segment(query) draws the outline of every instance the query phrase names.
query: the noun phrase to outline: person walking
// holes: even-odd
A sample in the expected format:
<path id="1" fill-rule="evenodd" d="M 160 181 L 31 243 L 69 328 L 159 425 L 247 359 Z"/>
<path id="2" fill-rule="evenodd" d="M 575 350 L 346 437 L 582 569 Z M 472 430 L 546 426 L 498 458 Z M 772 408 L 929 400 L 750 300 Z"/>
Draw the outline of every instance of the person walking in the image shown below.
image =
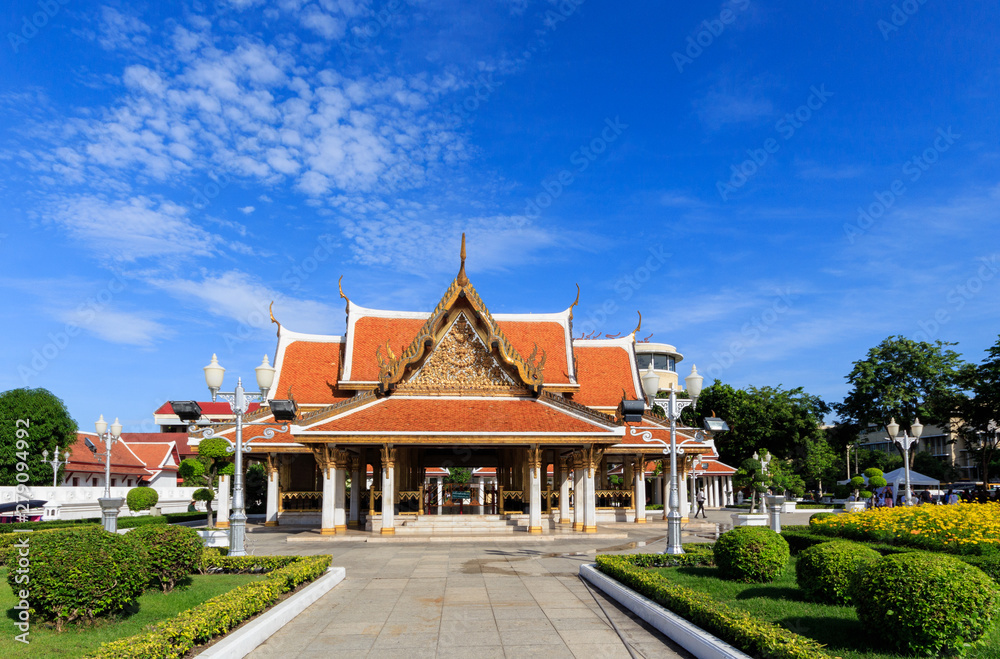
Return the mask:
<path id="1" fill-rule="evenodd" d="M 699 513 L 701 514 L 703 518 L 707 518 L 704 508 L 704 504 L 706 499 L 704 488 L 698 491 L 696 498 L 697 506 L 696 513 L 694 517 L 697 518 Z"/>

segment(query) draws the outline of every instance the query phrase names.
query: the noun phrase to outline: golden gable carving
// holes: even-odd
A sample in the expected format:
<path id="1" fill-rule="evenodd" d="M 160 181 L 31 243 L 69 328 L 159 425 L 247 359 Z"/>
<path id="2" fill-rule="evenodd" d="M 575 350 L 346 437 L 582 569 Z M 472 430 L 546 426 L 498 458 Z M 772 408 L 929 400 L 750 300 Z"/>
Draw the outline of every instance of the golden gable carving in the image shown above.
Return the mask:
<path id="1" fill-rule="evenodd" d="M 489 353 L 479 337 L 473 329 L 464 314 L 460 314 L 453 325 L 428 357 L 415 377 L 399 385 L 398 391 L 457 390 L 493 391 L 507 391 L 516 386 L 514 380 L 502 369 L 494 357 Z"/>

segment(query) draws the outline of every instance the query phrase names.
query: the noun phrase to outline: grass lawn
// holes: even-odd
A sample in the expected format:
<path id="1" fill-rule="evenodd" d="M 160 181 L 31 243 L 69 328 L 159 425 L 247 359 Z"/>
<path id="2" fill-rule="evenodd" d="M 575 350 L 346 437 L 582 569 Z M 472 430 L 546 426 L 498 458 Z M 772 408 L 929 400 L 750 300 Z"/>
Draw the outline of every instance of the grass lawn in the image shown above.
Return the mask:
<path id="1" fill-rule="evenodd" d="M 672 582 L 692 589 L 705 592 L 735 608 L 742 609 L 761 619 L 778 624 L 796 633 L 813 639 L 825 645 L 829 654 L 846 659 L 898 659 L 905 656 L 883 651 L 871 651 L 867 649 L 872 642 L 869 632 L 877 634 L 878 630 L 870 630 L 858 620 L 854 608 L 806 602 L 796 584 L 794 565 L 797 559 L 793 557 L 782 577 L 768 584 L 746 584 L 723 580 L 717 577 L 717 569 L 713 567 L 654 568 Z M 987 638 L 987 644 L 971 651 L 966 657 L 983 659 L 1000 657 L 1000 624 L 995 624 Z"/>
<path id="2" fill-rule="evenodd" d="M 8 658 L 19 657 L 42 659 L 51 657 L 80 658 L 94 651 L 104 642 L 134 635 L 143 631 L 146 626 L 160 621 L 246 583 L 261 579 L 264 575 L 192 575 L 190 582 L 165 595 L 158 589 L 149 590 L 140 597 L 138 611 L 129 615 L 101 619 L 93 626 L 70 624 L 61 634 L 39 621 L 32 621 L 28 645 L 15 641 L 14 636 L 20 633 L 14 625 L 13 607 L 17 602 L 6 580 L 6 569 L 0 569 L 0 609 L 7 613 L 3 624 L 5 628 L 0 637 L 0 657 Z"/>

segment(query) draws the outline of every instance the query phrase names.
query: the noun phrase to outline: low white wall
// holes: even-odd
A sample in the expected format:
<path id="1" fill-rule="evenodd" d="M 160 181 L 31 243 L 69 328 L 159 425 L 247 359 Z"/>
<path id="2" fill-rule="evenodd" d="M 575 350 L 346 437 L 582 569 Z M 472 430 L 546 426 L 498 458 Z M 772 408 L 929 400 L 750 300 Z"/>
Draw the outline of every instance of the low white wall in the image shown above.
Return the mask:
<path id="1" fill-rule="evenodd" d="M 43 520 L 98 518 L 102 516 L 98 499 L 104 496 L 104 487 L 72 487 L 32 486 L 29 494 L 17 493 L 15 486 L 0 486 L 0 503 L 8 503 L 22 501 L 26 498 L 47 501 Z M 189 487 L 175 487 L 171 488 L 158 489 L 159 499 L 157 506 L 162 513 L 186 512 L 194 492 L 201 488 Z M 109 496 L 125 498 L 132 487 L 111 487 Z M 120 512 L 121 517 L 148 515 L 148 511 L 132 513 L 124 503 Z M 195 505 L 199 511 L 205 511 L 205 503 L 199 502 Z M 213 510 L 218 511 L 218 499 L 213 502 Z"/>

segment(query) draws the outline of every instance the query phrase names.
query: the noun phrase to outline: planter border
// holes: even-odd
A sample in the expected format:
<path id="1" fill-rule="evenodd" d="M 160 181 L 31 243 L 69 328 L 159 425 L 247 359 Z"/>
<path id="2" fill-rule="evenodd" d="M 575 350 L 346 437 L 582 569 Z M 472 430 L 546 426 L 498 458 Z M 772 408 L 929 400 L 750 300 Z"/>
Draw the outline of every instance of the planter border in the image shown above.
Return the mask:
<path id="1" fill-rule="evenodd" d="M 749 655 L 693 624 L 662 606 L 600 572 L 593 563 L 580 566 L 579 573 L 582 578 L 589 582 L 630 611 L 648 623 L 699 659 L 750 659 Z"/>
<path id="2" fill-rule="evenodd" d="M 242 659 L 263 643 L 286 624 L 345 579 L 346 571 L 344 567 L 329 567 L 326 573 L 301 590 L 240 628 L 228 634 L 195 657 L 205 659 Z"/>

